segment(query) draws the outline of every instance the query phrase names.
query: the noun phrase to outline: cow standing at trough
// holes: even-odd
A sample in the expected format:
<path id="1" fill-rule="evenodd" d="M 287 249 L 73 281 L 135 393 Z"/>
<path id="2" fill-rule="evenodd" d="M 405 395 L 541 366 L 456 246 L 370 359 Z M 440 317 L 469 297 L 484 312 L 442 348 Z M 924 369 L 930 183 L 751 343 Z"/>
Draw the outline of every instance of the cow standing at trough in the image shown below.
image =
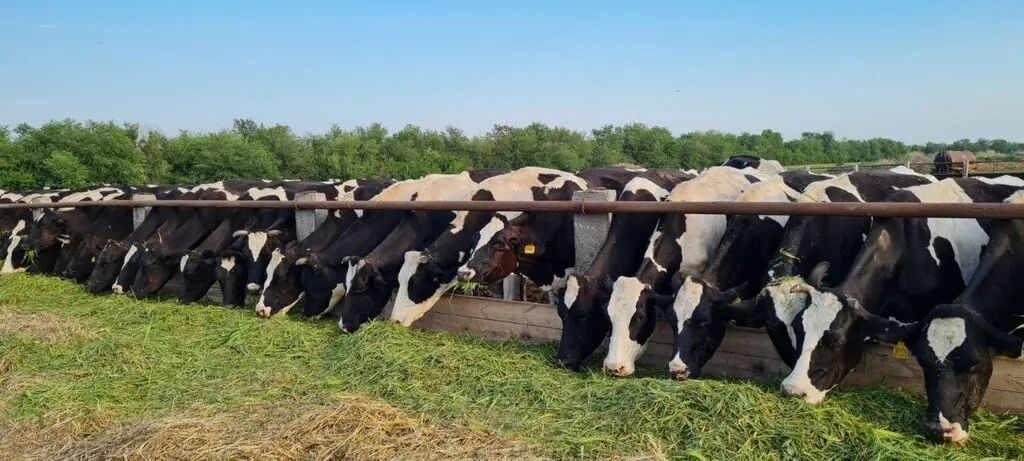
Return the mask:
<path id="1" fill-rule="evenodd" d="M 23 271 L 27 268 L 29 264 L 25 246 L 21 244 L 27 237 L 28 226 L 33 222 L 33 212 L 26 209 L 6 211 L 0 219 L 0 262 L 0 275 Z M 73 191 L 66 190 L 21 192 L 7 192 L 0 196 L 0 203 L 20 203 L 51 202 L 59 200 Z"/>
<path id="2" fill-rule="evenodd" d="M 373 319 L 383 311 L 398 283 L 398 272 L 404 261 L 406 251 L 421 249 L 440 236 L 454 219 L 457 213 L 451 211 L 408 211 L 402 220 L 380 244 L 364 257 L 352 256 L 343 260 L 343 265 L 348 267 L 345 273 L 345 292 L 339 314 L 339 328 L 344 333 L 355 332 L 360 325 Z M 484 180 L 494 177 L 507 177 L 507 173 L 497 175 L 493 174 L 478 180 L 463 172 L 441 187 L 431 187 L 420 191 L 417 195 L 417 200 L 453 200 L 462 198 L 476 189 Z"/>
<path id="3" fill-rule="evenodd" d="M 846 274 L 864 243 L 873 220 L 868 217 L 820 216 L 790 216 L 786 223 L 778 250 L 768 264 L 757 295 L 730 307 L 726 312 L 737 322 L 751 326 L 764 326 L 772 343 L 783 362 L 792 367 L 796 361 L 796 341 L 792 323 L 797 311 L 805 302 L 806 294 L 791 292 L 791 288 L 805 280 L 828 286 L 838 283 Z M 810 184 L 798 200 L 802 202 L 881 202 L 893 191 L 934 182 L 934 177 L 922 175 L 904 167 L 898 167 L 890 170 L 854 172 Z M 814 271 L 817 262 L 828 262 L 828 271 Z"/>
<path id="4" fill-rule="evenodd" d="M 266 278 L 256 308 L 260 317 L 269 317 L 279 312 L 284 308 L 295 304 L 306 291 L 302 275 L 302 267 L 307 261 L 310 255 L 319 254 L 324 251 L 360 221 L 363 212 L 359 210 L 334 210 L 322 225 L 301 241 L 273 250 L 266 271 Z M 334 200 L 341 201 L 369 201 L 396 182 L 389 179 L 371 179 L 346 181 L 341 187 L 341 194 Z M 379 215 L 381 213 L 373 210 L 371 214 Z"/>
<path id="5" fill-rule="evenodd" d="M 81 208 L 64 207 L 44 211 L 35 217 L 34 221 L 28 225 L 28 236 L 22 241 L 23 249 L 34 252 L 34 259 L 27 270 L 31 273 L 49 274 L 58 273 L 70 259 L 70 255 L 81 241 L 87 228 L 103 214 L 104 208 Z M 118 188 L 106 187 L 84 189 L 60 198 L 56 203 L 69 203 L 85 201 L 102 201 L 123 198 L 125 191 Z"/>
<path id="6" fill-rule="evenodd" d="M 641 263 L 634 274 L 616 277 L 605 302 L 590 306 L 577 302 L 575 306 L 565 303 L 568 309 L 603 310 L 608 320 L 608 328 L 602 328 L 595 321 L 593 330 L 581 324 L 571 329 L 570 336 L 563 335 L 563 339 L 575 344 L 600 342 L 610 330 L 608 350 L 603 364 L 606 371 L 617 376 L 628 376 L 634 372 L 635 362 L 646 348 L 655 327 L 655 304 L 658 294 L 669 294 L 672 274 L 691 275 L 700 273 L 707 264 L 726 229 L 726 215 L 669 213 L 662 216 L 657 228 L 651 235 Z M 760 182 L 770 178 L 751 168 L 742 170 L 726 167 L 713 167 L 691 180 L 677 185 L 665 200 L 671 202 L 732 202 Z M 591 350 L 570 351 L 577 355 L 584 360 Z"/>
<path id="7" fill-rule="evenodd" d="M 859 364 L 865 347 L 864 314 L 884 315 L 905 323 L 920 320 L 936 305 L 951 302 L 962 292 L 978 266 L 981 253 L 988 243 L 991 221 L 985 219 L 915 218 L 877 218 L 872 225 L 866 241 L 846 277 L 834 288 L 800 283 L 792 287 L 790 291 L 808 294 L 805 303 L 798 307 L 793 322 L 797 359 L 790 374 L 783 380 L 782 391 L 785 395 L 800 398 L 809 403 L 818 403 Z M 885 201 L 891 202 L 928 203 L 994 203 L 1003 201 L 1021 188 L 974 178 L 955 178 L 893 192 Z M 819 270 L 827 270 L 827 263 L 819 263 Z"/>
<path id="8" fill-rule="evenodd" d="M 271 300 L 266 297 L 263 302 L 257 304 L 257 314 L 267 318 L 276 313 L 285 313 L 304 297 L 304 315 L 319 318 L 334 310 L 346 295 L 350 280 L 346 277 L 349 267 L 348 258 L 359 258 L 371 252 L 397 229 L 404 220 L 416 213 L 407 211 L 355 210 L 359 220 L 320 253 L 297 260 L 295 264 L 301 267 L 299 276 L 304 289 L 295 300 L 280 307 L 267 305 Z M 413 201 L 430 197 L 444 196 L 445 191 L 465 190 L 490 177 L 504 173 L 500 170 L 473 170 L 459 174 L 431 174 L 418 179 L 402 181 L 392 185 L 371 199 L 371 201 Z"/>
<path id="9" fill-rule="evenodd" d="M 605 283 L 622 275 L 634 273 L 639 266 L 647 243 L 659 220 L 659 215 L 651 213 L 619 213 L 612 217 L 607 237 L 590 267 L 583 273 L 568 274 L 564 289 L 556 291 L 556 305 L 563 324 L 562 342 L 556 359 L 561 366 L 578 369 L 583 360 L 598 347 L 608 329 L 607 317 L 600 309 L 610 292 L 610 283 Z M 670 191 L 679 184 L 694 178 L 694 174 L 672 169 L 646 170 L 627 184 L 619 196 L 618 201 L 661 201 L 668 197 Z M 594 335 L 578 334 L 584 331 L 602 331 L 595 342 Z M 491 267 L 484 266 L 491 273 Z"/>
<path id="10" fill-rule="evenodd" d="M 934 441 L 965 442 L 969 436 L 969 419 L 983 400 L 993 372 L 992 354 L 1020 359 L 1024 342 L 1019 327 L 1024 321 L 1024 284 L 1020 284 L 1019 277 L 1024 271 L 1024 220 L 993 220 L 991 224 L 988 241 L 966 288 L 950 303 L 937 306 L 921 321 L 905 323 L 864 312 L 866 337 L 885 343 L 906 342 L 923 371 L 928 404 L 924 417 L 924 425 L 927 436 Z M 1009 203 L 1024 203 L 1024 192 L 1018 191 L 1005 201 Z"/>
<path id="11" fill-rule="evenodd" d="M 673 353 L 668 368 L 670 375 L 678 379 L 700 376 L 703 365 L 709 360 L 721 343 L 725 335 L 727 322 L 731 317 L 727 314 L 728 305 L 738 298 L 751 296 L 761 289 L 760 283 L 769 261 L 777 251 L 789 216 L 729 215 L 726 229 L 706 268 L 699 274 L 676 273 L 672 281 L 674 296 L 656 296 L 654 301 L 658 311 L 669 324 L 674 335 Z M 802 171 L 785 173 L 757 184 L 738 198 L 738 202 L 794 202 L 799 199 L 801 191 L 814 182 L 828 180 L 828 176 L 814 174 Z"/>
<path id="12" fill-rule="evenodd" d="M 443 293 L 455 285 L 458 267 L 467 261 L 470 255 L 489 242 L 493 235 L 504 228 L 507 223 L 521 214 L 520 212 L 458 211 L 447 230 L 422 251 L 416 250 L 407 251 L 404 256 L 404 262 L 399 271 L 397 293 L 392 310 L 391 319 L 408 327 L 424 315 L 437 301 Z M 527 167 L 499 176 L 493 177 L 481 182 L 477 189 L 464 196 L 459 200 L 486 201 L 524 201 L 569 200 L 576 191 L 587 189 L 587 181 L 573 174 L 547 168 Z"/>

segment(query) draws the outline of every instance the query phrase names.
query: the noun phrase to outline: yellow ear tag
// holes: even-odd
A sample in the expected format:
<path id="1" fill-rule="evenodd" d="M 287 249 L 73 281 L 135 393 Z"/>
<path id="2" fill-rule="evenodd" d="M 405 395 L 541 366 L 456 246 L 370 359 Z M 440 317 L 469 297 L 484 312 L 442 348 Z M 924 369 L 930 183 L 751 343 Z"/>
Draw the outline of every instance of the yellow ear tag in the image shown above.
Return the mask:
<path id="1" fill-rule="evenodd" d="M 95 263 L 96 261 L 96 257 L 92 257 L 91 259 L 91 263 Z"/>
<path id="2" fill-rule="evenodd" d="M 526 244 L 528 245 L 525 245 L 523 250 L 524 254 L 530 255 L 534 254 L 536 250 L 535 245 L 531 244 Z"/>
<path id="3" fill-rule="evenodd" d="M 893 347 L 892 350 L 892 356 L 899 360 L 907 360 L 909 357 L 909 351 L 906 345 L 902 341 L 898 341 Z"/>

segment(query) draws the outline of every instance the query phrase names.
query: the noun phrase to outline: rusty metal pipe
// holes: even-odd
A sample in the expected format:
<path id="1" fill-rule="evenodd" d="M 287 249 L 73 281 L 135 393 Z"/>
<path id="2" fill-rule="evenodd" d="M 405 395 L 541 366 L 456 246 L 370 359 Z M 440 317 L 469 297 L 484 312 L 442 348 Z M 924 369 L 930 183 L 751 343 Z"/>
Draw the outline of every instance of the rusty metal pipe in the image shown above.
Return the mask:
<path id="1" fill-rule="evenodd" d="M 830 203 L 802 202 L 793 203 L 779 202 L 650 202 L 634 201 L 585 203 L 568 201 L 325 201 L 306 202 L 286 201 L 143 200 L 136 201 L 115 200 L 98 202 L 36 203 L 0 204 L 0 210 L 17 209 L 108 207 L 176 207 L 250 209 L 288 209 L 303 210 L 316 209 L 339 210 L 511 211 L 528 212 L 552 212 L 586 214 L 593 213 L 671 213 L 749 215 L 820 215 L 866 217 L 934 217 L 957 218 L 1024 219 L 1024 204 L 992 203 L 899 203 L 877 202 L 872 203 L 852 202 Z"/>

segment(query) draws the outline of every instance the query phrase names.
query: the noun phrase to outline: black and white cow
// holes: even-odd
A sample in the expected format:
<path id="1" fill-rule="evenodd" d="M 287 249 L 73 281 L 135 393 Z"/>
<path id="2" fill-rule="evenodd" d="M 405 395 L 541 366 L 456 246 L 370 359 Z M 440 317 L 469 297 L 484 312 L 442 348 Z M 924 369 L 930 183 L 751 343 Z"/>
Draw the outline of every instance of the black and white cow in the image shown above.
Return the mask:
<path id="1" fill-rule="evenodd" d="M 700 376 L 703 365 L 711 358 L 725 337 L 729 304 L 739 297 L 750 297 L 757 293 L 769 260 L 776 254 L 789 216 L 729 215 L 726 229 L 706 268 L 699 274 L 676 273 L 672 281 L 674 296 L 658 296 L 655 300 L 659 312 L 671 327 L 674 334 L 673 356 L 667 368 L 671 376 L 678 379 Z M 801 190 L 815 180 L 827 180 L 828 176 L 787 172 L 757 184 L 738 198 L 738 202 L 794 202 L 799 199 Z"/>
<path id="2" fill-rule="evenodd" d="M 359 222 L 363 213 L 359 210 L 337 210 L 328 215 L 328 219 L 304 240 L 273 250 L 266 271 L 266 279 L 259 299 L 256 306 L 257 313 L 262 317 L 269 317 L 280 312 L 287 306 L 293 306 L 300 298 L 306 290 L 302 275 L 302 265 L 306 264 L 308 256 L 322 253 L 333 243 Z M 340 193 L 335 200 L 340 201 L 369 201 L 395 183 L 390 179 L 360 179 L 347 181 L 340 186 Z M 319 314 L 303 309 L 306 315 L 313 317 Z M 386 233 L 387 226 L 381 226 L 377 234 Z M 348 237 L 359 238 L 353 234 Z"/>
<path id="3" fill-rule="evenodd" d="M 858 365 L 862 357 L 867 330 L 863 330 L 865 313 L 882 315 L 904 322 L 916 321 L 925 317 L 934 306 L 952 301 L 961 293 L 979 265 L 981 255 L 989 239 L 990 219 L 912 218 L 879 218 L 872 224 L 868 237 L 847 276 L 834 288 L 798 283 L 790 291 L 805 293 L 809 296 L 792 323 L 798 355 L 792 371 L 782 382 L 782 393 L 817 404 Z M 886 200 L 890 202 L 933 203 L 990 203 L 1003 201 L 1021 188 L 975 178 L 955 178 L 893 192 Z"/>
<path id="4" fill-rule="evenodd" d="M 751 168 L 767 175 L 776 175 L 781 173 L 785 170 L 781 163 L 775 160 L 771 160 L 763 159 L 755 156 L 739 155 L 728 158 L 721 166 L 739 169 Z"/>
<path id="5" fill-rule="evenodd" d="M 636 273 L 651 235 L 658 223 L 660 216 L 652 213 L 621 213 L 613 215 L 607 236 L 595 259 L 585 273 L 569 274 L 565 289 L 556 293 L 558 314 L 562 320 L 561 342 L 555 361 L 561 366 L 576 369 L 602 342 L 610 327 L 607 315 L 603 308 L 612 290 L 612 281 L 620 276 Z M 676 170 L 647 170 L 628 183 L 619 197 L 618 201 L 661 201 L 668 197 L 671 190 L 679 184 L 694 178 L 693 174 Z"/>
<path id="6" fill-rule="evenodd" d="M 398 272 L 404 262 L 406 251 L 422 249 L 444 232 L 455 219 L 456 213 L 451 211 L 412 211 L 406 213 L 402 220 L 380 244 L 364 257 L 352 256 L 342 260 L 346 270 L 338 326 L 343 333 L 355 332 L 362 323 L 370 321 L 382 312 L 397 287 Z M 469 195 L 486 179 L 505 175 L 492 172 L 484 177 L 473 177 L 468 173 L 453 175 L 430 175 L 426 181 L 435 183 L 419 190 L 414 200 L 456 200 Z"/>
<path id="7" fill-rule="evenodd" d="M 301 267 L 299 277 L 305 290 L 299 295 L 305 298 L 303 309 L 305 315 L 319 318 L 333 311 L 346 295 L 348 264 L 346 258 L 365 256 L 382 243 L 412 213 L 403 211 L 356 210 L 359 220 L 320 253 L 314 253 L 295 261 Z M 370 201 L 410 201 L 440 193 L 439 189 L 467 187 L 465 178 L 467 174 L 473 185 L 501 172 L 494 170 L 474 170 L 460 175 L 428 175 L 422 178 L 395 183 L 373 197 Z M 285 312 L 296 304 L 301 297 L 280 308 L 280 312 Z"/>
<path id="8" fill-rule="evenodd" d="M 22 241 L 23 248 L 34 253 L 34 259 L 28 269 L 30 273 L 50 274 L 58 271 L 58 263 L 62 261 L 61 254 L 65 252 L 65 265 L 68 252 L 72 253 L 83 237 L 86 230 L 102 213 L 103 208 L 79 208 L 63 207 L 44 211 L 36 215 L 33 222 L 29 224 L 27 238 Z M 74 192 L 59 199 L 56 203 L 68 203 L 84 201 L 104 201 L 120 198 L 126 194 L 122 189 L 110 187 L 93 187 Z"/>
<path id="9" fill-rule="evenodd" d="M 674 274 L 688 276 L 700 274 L 708 264 L 727 227 L 726 215 L 702 214 L 672 214 L 663 215 L 657 228 L 649 238 L 649 243 L 638 270 L 633 274 L 620 276 L 615 280 L 606 305 L 599 307 L 606 310 L 610 325 L 610 337 L 607 354 L 604 360 L 605 371 L 617 376 L 629 376 L 635 371 L 635 362 L 646 348 L 655 326 L 657 295 L 671 293 L 670 282 Z M 740 170 L 728 167 L 713 167 L 701 173 L 698 177 L 678 185 L 672 191 L 665 201 L 680 202 L 733 202 L 758 183 L 771 178 L 751 168 Z M 586 335 L 594 334 L 583 330 L 576 333 Z M 761 196 L 751 195 L 749 199 L 755 200 Z"/>
<path id="10" fill-rule="evenodd" d="M 991 222 L 988 241 L 966 289 L 951 303 L 938 306 L 919 322 L 905 323 L 866 313 L 865 336 L 884 343 L 905 342 L 914 354 L 924 373 L 928 405 L 924 417 L 924 425 L 928 438 L 937 441 L 965 442 L 969 436 L 969 418 L 978 408 L 985 395 L 993 370 L 992 354 L 1020 359 L 1024 341 L 1018 328 L 1024 321 L 1024 284 L 1019 283 L 1019 274 L 1024 273 L 1024 220 L 996 220 Z M 1024 203 L 1024 193 L 1018 191 L 1005 202 Z"/>
<path id="11" fill-rule="evenodd" d="M 479 246 L 458 272 L 458 280 L 489 285 L 498 282 L 513 273 L 527 278 L 550 295 L 556 290 L 563 288 L 568 274 L 575 270 L 575 244 L 573 215 L 568 213 L 526 212 L 509 221 L 503 229 L 493 235 L 487 243 Z M 654 179 L 660 175 L 671 177 L 680 174 L 680 170 L 670 169 L 641 170 L 622 168 L 596 168 L 583 171 L 576 175 L 586 180 L 588 190 L 602 188 L 614 190 L 617 196 L 621 195 L 629 182 L 643 173 Z M 565 197 L 550 198 L 550 200 L 569 200 L 573 197 L 569 195 Z"/>
<path id="12" fill-rule="evenodd" d="M 469 256 L 481 246 L 488 243 L 493 235 L 504 228 L 505 224 L 518 216 L 520 212 L 500 212 L 460 211 L 442 234 L 422 251 L 412 250 L 405 253 L 404 262 L 398 273 L 398 288 L 391 315 L 393 321 L 409 326 L 424 315 L 446 291 L 455 285 L 458 267 L 467 261 Z M 578 190 L 584 190 L 588 187 L 585 180 L 573 174 L 547 168 L 527 167 L 502 175 L 493 177 L 481 182 L 476 190 L 464 196 L 460 200 L 489 201 L 524 201 L 565 200 Z"/>
<path id="13" fill-rule="evenodd" d="M 782 361 L 791 367 L 796 363 L 795 333 L 791 325 L 798 310 L 803 306 L 807 295 L 803 293 L 792 293 L 790 288 L 806 280 L 813 285 L 833 286 L 845 276 L 864 243 L 872 221 L 866 217 L 820 216 L 791 216 L 787 221 L 778 250 L 768 264 L 757 295 L 729 308 L 724 313 L 733 317 L 737 322 L 751 326 L 764 326 Z M 895 190 L 935 182 L 935 177 L 919 174 L 903 166 L 891 170 L 877 171 L 860 171 L 809 184 L 800 197 L 800 201 L 817 202 L 880 202 Z M 828 271 L 814 270 L 818 262 L 828 262 Z"/>
<path id="14" fill-rule="evenodd" d="M 29 266 L 30 262 L 27 257 L 26 247 L 22 243 L 27 237 L 29 225 L 33 223 L 33 212 L 29 210 L 11 210 L 0 217 L 0 260 L 4 261 L 0 267 L 0 275 L 23 271 Z M 26 203 L 45 202 L 52 203 L 73 192 L 68 190 L 44 190 L 21 193 L 15 192 L 7 192 L 0 196 L 0 203 Z"/>

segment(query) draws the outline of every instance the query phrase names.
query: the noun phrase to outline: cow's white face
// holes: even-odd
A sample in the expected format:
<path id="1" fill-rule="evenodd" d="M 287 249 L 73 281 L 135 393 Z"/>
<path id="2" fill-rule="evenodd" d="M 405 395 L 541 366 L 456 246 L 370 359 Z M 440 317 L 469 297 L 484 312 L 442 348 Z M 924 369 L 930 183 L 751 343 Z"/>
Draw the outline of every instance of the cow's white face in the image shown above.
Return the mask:
<path id="1" fill-rule="evenodd" d="M 424 315 L 441 297 L 443 293 L 455 285 L 455 279 L 443 280 L 436 278 L 428 266 L 429 260 L 422 251 L 407 251 L 404 256 L 404 262 L 398 274 L 399 285 L 392 311 L 391 319 L 405 326 L 409 326 Z"/>
<path id="2" fill-rule="evenodd" d="M 634 373 L 636 360 L 640 357 L 645 350 L 647 345 L 646 337 L 642 337 L 643 323 L 649 321 L 653 323 L 653 317 L 648 319 L 647 305 L 643 298 L 645 293 L 650 287 L 635 277 L 619 277 L 614 284 L 612 293 L 607 306 L 608 315 L 611 322 L 611 333 L 608 352 L 604 362 L 605 370 L 617 376 L 628 376 Z"/>
<path id="3" fill-rule="evenodd" d="M 782 383 L 783 392 L 788 395 L 798 397 L 811 404 L 816 404 L 822 401 L 831 389 L 818 389 L 811 378 L 813 353 L 830 332 L 833 324 L 839 314 L 843 309 L 843 304 L 835 294 L 812 289 L 809 294 L 810 301 L 806 308 L 800 313 L 803 337 L 797 348 L 799 355 L 795 365 L 790 373 Z M 826 347 L 840 346 L 831 342 Z"/>
<path id="4" fill-rule="evenodd" d="M 264 288 L 269 287 L 272 281 L 276 270 L 283 260 L 284 256 L 280 249 L 275 249 L 272 253 L 266 271 L 266 278 L 264 284 Z M 256 305 L 256 312 L 260 317 L 267 318 L 273 314 L 271 307 L 267 306 L 265 302 L 265 296 L 261 291 L 261 295 Z M 282 308 L 280 312 L 285 313 L 298 302 L 298 298 L 296 301 Z M 304 293 L 300 293 L 299 299 L 300 299 Z"/>

